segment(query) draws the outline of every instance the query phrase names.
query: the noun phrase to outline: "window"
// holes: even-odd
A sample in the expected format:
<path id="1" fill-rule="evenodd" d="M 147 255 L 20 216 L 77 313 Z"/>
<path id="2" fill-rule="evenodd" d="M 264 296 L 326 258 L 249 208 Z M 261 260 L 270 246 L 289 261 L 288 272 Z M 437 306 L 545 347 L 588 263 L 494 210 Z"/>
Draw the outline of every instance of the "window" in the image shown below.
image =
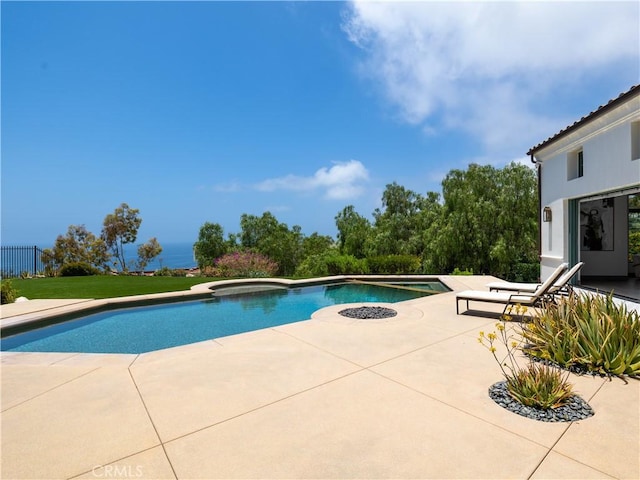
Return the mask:
<path id="1" fill-rule="evenodd" d="M 631 161 L 640 159 L 640 121 L 636 121 L 631 123 Z"/>
<path id="2" fill-rule="evenodd" d="M 567 156 L 567 179 L 570 180 L 578 178 L 584 176 L 584 157 L 583 150 L 581 149 L 569 153 Z"/>
<path id="3" fill-rule="evenodd" d="M 584 173 L 584 163 L 583 152 L 582 150 L 578 152 L 577 153 L 577 177 L 582 177 Z"/>

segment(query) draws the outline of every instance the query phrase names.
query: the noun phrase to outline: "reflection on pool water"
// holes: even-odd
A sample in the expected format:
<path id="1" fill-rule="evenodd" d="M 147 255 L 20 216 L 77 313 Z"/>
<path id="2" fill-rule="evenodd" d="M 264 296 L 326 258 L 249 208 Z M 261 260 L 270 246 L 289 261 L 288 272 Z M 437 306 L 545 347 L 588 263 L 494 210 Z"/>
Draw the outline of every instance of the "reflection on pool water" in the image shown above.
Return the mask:
<path id="1" fill-rule="evenodd" d="M 114 310 L 99 313 L 3 338 L 1 348 L 8 351 L 47 352 L 124 353 L 142 353 L 285 324 L 309 319 L 314 311 L 330 305 L 363 302 L 386 302 L 391 303 L 408 300 L 446 289 L 440 282 L 394 285 L 348 283 L 291 288 L 270 288 L 266 290 L 235 293 L 230 289 L 224 294 L 209 299 Z"/>

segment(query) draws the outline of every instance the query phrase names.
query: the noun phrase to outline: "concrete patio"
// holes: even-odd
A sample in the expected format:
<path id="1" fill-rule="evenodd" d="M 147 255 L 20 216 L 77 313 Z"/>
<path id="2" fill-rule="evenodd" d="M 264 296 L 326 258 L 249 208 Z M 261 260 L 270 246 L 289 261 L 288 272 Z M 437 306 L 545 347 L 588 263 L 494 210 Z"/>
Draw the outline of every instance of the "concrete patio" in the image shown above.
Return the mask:
<path id="1" fill-rule="evenodd" d="M 455 291 L 482 288 L 494 277 L 441 277 L 454 291 L 392 305 L 399 315 L 385 320 L 351 320 L 336 313 L 345 306 L 324 308 L 307 321 L 140 355 L 2 352 L 2 479 L 111 478 L 184 479 L 458 479 L 640 479 L 640 381 L 571 376 L 577 392 L 594 408 L 595 416 L 576 423 L 543 423 L 521 417 L 498 406 L 488 397 L 487 388 L 501 379 L 501 371 L 490 354 L 476 342 L 479 330 L 491 331 L 497 319 L 485 313 L 501 311 L 497 306 L 474 304 L 466 315 L 455 315 Z"/>

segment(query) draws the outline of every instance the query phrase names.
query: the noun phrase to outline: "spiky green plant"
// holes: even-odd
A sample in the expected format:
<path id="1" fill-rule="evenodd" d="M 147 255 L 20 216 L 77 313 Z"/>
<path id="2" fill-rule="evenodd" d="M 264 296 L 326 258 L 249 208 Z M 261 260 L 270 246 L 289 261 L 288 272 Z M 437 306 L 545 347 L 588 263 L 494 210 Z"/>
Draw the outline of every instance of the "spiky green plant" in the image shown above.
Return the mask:
<path id="1" fill-rule="evenodd" d="M 513 397 L 521 403 L 528 406 L 533 406 L 545 409 L 556 408 L 566 404 L 573 394 L 572 390 L 572 386 L 568 381 L 568 373 L 564 374 L 556 368 L 540 363 L 529 363 L 527 366 L 514 372 L 514 374 L 507 377 L 507 388 L 512 397 Z"/>
<path id="2" fill-rule="evenodd" d="M 565 367 L 578 366 L 587 370 L 603 374 L 618 375 L 640 376 L 640 314 L 634 310 L 629 310 L 625 304 L 614 302 L 611 295 L 606 296 L 583 293 L 562 298 L 555 303 L 547 304 L 523 329 L 523 338 L 527 344 L 525 351 L 532 356 L 551 361 Z"/>
<path id="3" fill-rule="evenodd" d="M 513 317 L 506 314 L 503 318 L 504 322 L 496 323 L 496 331 L 488 333 L 480 332 L 478 340 L 483 346 L 489 350 L 498 364 L 505 378 L 507 389 L 512 397 L 524 405 L 537 407 L 545 409 L 556 408 L 565 404 L 573 394 L 573 387 L 568 381 L 568 373 L 563 375 L 559 368 L 541 364 L 528 363 L 524 368 L 519 365 L 517 355 L 522 349 L 522 334 L 521 327 L 517 330 L 509 320 Z M 504 344 L 507 352 L 499 359 L 499 352 L 496 346 L 498 342 Z M 520 316 L 526 313 L 526 307 L 517 306 L 515 313 Z"/>

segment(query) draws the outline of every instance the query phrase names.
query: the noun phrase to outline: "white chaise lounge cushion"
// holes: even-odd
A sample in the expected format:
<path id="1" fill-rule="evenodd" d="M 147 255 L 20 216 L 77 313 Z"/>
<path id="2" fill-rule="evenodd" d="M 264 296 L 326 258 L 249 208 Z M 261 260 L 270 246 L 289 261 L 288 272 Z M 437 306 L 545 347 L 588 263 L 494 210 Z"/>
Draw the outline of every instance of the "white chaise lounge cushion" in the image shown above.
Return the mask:
<path id="1" fill-rule="evenodd" d="M 535 290 L 541 286 L 541 283 L 528 283 L 506 282 L 492 282 L 486 285 L 489 290 L 523 292 L 535 292 Z M 552 286 L 549 291 L 549 293 L 553 293 L 565 288 L 573 276 L 581 269 L 585 262 L 579 262 L 570 269 L 565 272 Z M 554 275 L 559 270 L 563 271 L 566 264 L 562 264 L 551 274 Z"/>
<path id="2" fill-rule="evenodd" d="M 495 292 L 491 292 L 472 290 L 467 290 L 456 294 L 456 310 L 459 314 L 458 304 L 459 300 L 466 300 L 468 308 L 468 301 L 474 301 L 505 304 L 505 312 L 509 305 L 521 304 L 522 305 L 536 305 L 549 291 L 549 290 L 567 268 L 569 264 L 563 263 L 560 267 L 553 272 L 545 282 L 538 287 L 534 292 L 529 294 L 523 293 Z"/>
<path id="3" fill-rule="evenodd" d="M 528 283 L 506 282 L 502 282 L 491 282 L 485 286 L 491 290 L 503 291 L 528 292 L 532 293 L 542 284 L 538 283 Z"/>
<path id="4" fill-rule="evenodd" d="M 528 294 L 517 294 L 506 292 L 491 292 L 471 290 L 467 290 L 457 294 L 457 298 L 464 300 L 479 301 L 491 303 L 506 303 L 528 305 L 534 304 L 538 297 Z"/>

